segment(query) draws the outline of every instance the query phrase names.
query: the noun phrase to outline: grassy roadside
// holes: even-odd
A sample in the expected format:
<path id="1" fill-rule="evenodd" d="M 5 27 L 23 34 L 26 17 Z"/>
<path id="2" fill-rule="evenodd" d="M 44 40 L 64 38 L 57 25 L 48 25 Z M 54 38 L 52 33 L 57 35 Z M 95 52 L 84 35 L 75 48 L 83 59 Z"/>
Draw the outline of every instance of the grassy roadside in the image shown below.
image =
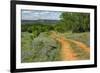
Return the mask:
<path id="1" fill-rule="evenodd" d="M 33 34 L 31 33 L 26 32 L 22 32 L 21 41 L 21 62 L 25 63 L 25 62 L 29 63 L 27 62 L 39 62 L 54 61 L 61 61 L 61 58 L 59 54 L 61 46 L 62 45 L 55 40 L 50 37 L 50 33 L 48 32 L 40 33 L 38 36 L 38 37 L 33 38 Z M 84 32 L 86 33 L 56 33 L 60 36 L 62 36 L 68 39 L 79 41 L 85 44 L 89 47 L 90 42 L 89 41 L 90 39 L 89 32 Z M 72 42 L 70 40 L 69 42 L 70 44 L 75 53 L 77 54 L 78 60 L 82 60 L 89 59 L 89 57 L 90 55 L 82 50 Z"/>

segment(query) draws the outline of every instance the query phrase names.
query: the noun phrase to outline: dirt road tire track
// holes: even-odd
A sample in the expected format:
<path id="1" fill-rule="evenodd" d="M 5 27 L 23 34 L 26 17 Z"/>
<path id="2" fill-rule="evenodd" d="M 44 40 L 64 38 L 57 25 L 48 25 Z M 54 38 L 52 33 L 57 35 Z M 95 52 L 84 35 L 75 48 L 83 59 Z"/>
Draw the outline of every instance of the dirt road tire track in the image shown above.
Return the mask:
<path id="1" fill-rule="evenodd" d="M 61 59 L 64 61 L 73 60 L 77 60 L 78 59 L 77 55 L 71 48 L 71 46 L 69 42 L 67 41 L 70 41 L 77 45 L 78 46 L 84 51 L 87 53 L 90 53 L 90 48 L 86 46 L 86 45 L 81 42 L 69 39 L 67 39 L 62 36 L 59 37 L 55 32 L 51 32 L 53 33 L 51 34 L 52 38 L 58 41 L 61 45 L 61 47 L 60 51 L 61 49 L 60 53 Z"/>

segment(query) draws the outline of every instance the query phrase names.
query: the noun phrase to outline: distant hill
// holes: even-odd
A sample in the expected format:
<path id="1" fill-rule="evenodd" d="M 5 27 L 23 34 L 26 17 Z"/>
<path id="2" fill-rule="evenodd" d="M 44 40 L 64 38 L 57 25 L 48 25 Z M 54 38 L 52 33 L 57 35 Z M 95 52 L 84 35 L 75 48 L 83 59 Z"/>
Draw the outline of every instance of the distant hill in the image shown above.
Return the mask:
<path id="1" fill-rule="evenodd" d="M 37 23 L 50 24 L 54 24 L 60 21 L 58 20 L 21 20 L 21 24 L 28 24 Z"/>

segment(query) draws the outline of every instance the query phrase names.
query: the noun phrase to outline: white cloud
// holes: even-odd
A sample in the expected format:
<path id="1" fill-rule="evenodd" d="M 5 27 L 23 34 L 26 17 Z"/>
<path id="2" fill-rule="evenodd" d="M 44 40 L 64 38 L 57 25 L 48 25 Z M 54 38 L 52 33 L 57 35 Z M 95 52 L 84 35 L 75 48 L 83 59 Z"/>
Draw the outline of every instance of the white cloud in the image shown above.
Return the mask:
<path id="1" fill-rule="evenodd" d="M 28 14 L 33 12 L 32 11 L 26 10 L 22 10 L 23 15 L 24 14 Z"/>
<path id="2" fill-rule="evenodd" d="M 59 18 L 61 13 L 61 12 L 47 11 L 33 10 L 27 11 L 29 10 L 23 10 L 22 13 L 22 20 L 33 20 L 44 19 L 57 20 L 61 18 Z"/>

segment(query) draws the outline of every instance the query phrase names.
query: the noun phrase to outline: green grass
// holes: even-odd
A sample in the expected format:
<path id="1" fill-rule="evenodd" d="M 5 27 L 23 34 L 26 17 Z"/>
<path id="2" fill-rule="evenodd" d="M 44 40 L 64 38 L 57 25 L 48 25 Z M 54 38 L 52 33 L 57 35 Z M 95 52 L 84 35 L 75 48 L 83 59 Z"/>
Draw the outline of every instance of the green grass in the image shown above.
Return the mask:
<path id="1" fill-rule="evenodd" d="M 88 32 L 85 32 L 81 33 L 63 33 L 62 35 L 68 39 L 70 39 L 82 42 L 88 46 L 90 46 L 90 33 Z M 60 35 L 61 35 L 61 34 L 60 33 Z"/>
<path id="2" fill-rule="evenodd" d="M 62 60 L 60 58 L 59 51 L 60 53 L 60 44 L 55 40 L 50 37 L 50 33 L 48 32 L 43 32 L 41 33 L 36 37 L 35 38 L 33 33 L 26 32 L 22 32 L 21 35 L 21 62 L 25 63 L 25 62 L 29 63 L 30 62 L 39 62 L 54 61 L 58 61 Z M 70 33 L 59 33 L 57 34 L 66 37 L 64 38 L 75 40 L 82 42 L 88 46 L 89 46 L 90 42 L 89 43 L 90 34 L 89 32 L 81 33 L 72 33 L 68 32 Z M 78 60 L 89 59 L 89 54 L 84 52 L 85 51 L 79 50 L 79 46 L 78 48 L 74 43 L 70 42 L 71 44 L 72 50 L 77 53 L 77 57 L 80 59 Z"/>

